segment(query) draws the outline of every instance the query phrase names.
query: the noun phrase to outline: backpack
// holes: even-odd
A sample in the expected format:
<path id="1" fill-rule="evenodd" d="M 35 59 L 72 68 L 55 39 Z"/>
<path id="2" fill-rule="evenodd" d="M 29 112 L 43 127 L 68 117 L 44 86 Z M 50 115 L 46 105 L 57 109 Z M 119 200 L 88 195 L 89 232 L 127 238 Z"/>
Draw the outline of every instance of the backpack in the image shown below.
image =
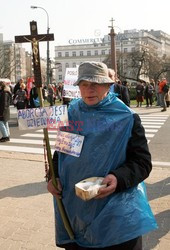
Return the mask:
<path id="1" fill-rule="evenodd" d="M 169 86 L 166 84 L 165 84 L 162 89 L 162 90 L 164 93 L 168 93 L 169 89 Z"/>

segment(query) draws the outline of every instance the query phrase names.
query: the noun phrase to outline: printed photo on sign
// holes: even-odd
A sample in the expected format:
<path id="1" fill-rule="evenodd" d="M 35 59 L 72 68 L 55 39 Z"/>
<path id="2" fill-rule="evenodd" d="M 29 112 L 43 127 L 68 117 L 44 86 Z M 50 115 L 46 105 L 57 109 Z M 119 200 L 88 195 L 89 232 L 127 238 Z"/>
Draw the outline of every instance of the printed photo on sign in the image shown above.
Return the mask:
<path id="1" fill-rule="evenodd" d="M 66 132 L 60 131 L 58 131 L 57 134 L 55 148 L 56 152 L 57 151 L 71 155 L 77 157 L 79 157 L 81 152 L 84 139 L 84 136 L 79 135 Z"/>
<path id="2" fill-rule="evenodd" d="M 41 128 L 58 128 L 59 126 L 63 126 L 68 123 L 68 114 L 67 107 L 66 105 L 62 105 L 60 106 L 41 107 L 30 109 L 26 109 L 18 110 L 18 119 L 19 129 L 22 130 L 32 129 Z"/>

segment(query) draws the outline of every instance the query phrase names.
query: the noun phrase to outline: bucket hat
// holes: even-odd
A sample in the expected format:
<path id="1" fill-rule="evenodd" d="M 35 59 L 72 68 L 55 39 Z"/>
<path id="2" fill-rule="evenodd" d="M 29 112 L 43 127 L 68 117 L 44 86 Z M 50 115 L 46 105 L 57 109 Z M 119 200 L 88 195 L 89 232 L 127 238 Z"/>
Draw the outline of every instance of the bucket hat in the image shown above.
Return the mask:
<path id="1" fill-rule="evenodd" d="M 88 61 L 81 64 L 80 65 L 78 71 L 78 78 L 76 82 L 75 81 L 74 86 L 79 85 L 80 81 L 84 80 L 86 81 L 98 83 L 98 84 L 113 83 L 113 82 L 112 78 L 111 80 L 108 73 L 108 69 L 107 65 L 101 62 Z"/>

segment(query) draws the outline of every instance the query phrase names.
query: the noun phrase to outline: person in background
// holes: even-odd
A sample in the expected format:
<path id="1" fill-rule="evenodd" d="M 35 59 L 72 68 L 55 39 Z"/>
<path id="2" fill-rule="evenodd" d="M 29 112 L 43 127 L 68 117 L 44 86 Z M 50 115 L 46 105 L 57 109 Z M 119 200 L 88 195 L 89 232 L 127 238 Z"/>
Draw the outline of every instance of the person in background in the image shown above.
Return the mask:
<path id="1" fill-rule="evenodd" d="M 141 81 L 137 83 L 136 90 L 136 95 L 137 107 L 142 106 L 142 102 L 144 101 L 144 90 L 143 81 L 142 83 Z"/>
<path id="2" fill-rule="evenodd" d="M 163 88 L 167 83 L 167 82 L 166 78 L 162 78 L 162 79 L 159 84 L 159 90 L 160 98 L 163 109 L 160 111 L 163 112 L 167 110 L 166 100 L 165 99 L 165 94 L 167 93 L 164 93 Z"/>
<path id="3" fill-rule="evenodd" d="M 26 109 L 27 105 L 27 98 L 26 85 L 22 82 L 20 85 L 20 89 L 17 90 L 15 99 L 16 101 L 16 106 L 18 110 L 21 109 Z"/>
<path id="4" fill-rule="evenodd" d="M 75 135 L 79 135 L 84 136 L 84 142 L 79 157 L 57 151 L 54 152 L 53 161 L 55 176 L 57 180 L 58 189 L 55 189 L 50 179 L 47 187 L 54 197 L 56 236 L 56 245 L 67 250 L 90 250 L 94 249 L 117 250 L 142 250 L 142 235 L 157 228 L 157 225 L 148 203 L 145 192 L 145 187 L 143 182 L 150 174 L 152 167 L 151 158 L 144 130 L 139 116 L 135 113 L 110 91 L 110 87 L 114 80 L 109 77 L 109 71 L 105 63 L 97 62 L 87 62 L 80 64 L 78 71 L 78 78 L 75 85 L 79 86 L 82 98 L 73 100 L 69 105 L 68 115 L 72 125 L 63 129 Z M 87 178 L 94 177 L 103 177 L 103 183 L 106 186 L 100 188 L 95 198 L 85 201 L 78 197 L 75 192 L 75 184 Z M 70 239 L 63 225 L 55 197 L 62 200 L 75 236 L 73 240 Z M 77 125 L 77 121 L 81 121 L 81 130 Z"/>
<path id="5" fill-rule="evenodd" d="M 167 93 L 165 95 L 166 106 L 169 107 L 170 105 L 170 88 Z"/>
<path id="6" fill-rule="evenodd" d="M 20 89 L 21 82 L 22 83 L 24 83 L 24 80 L 22 79 L 20 79 L 16 84 L 14 87 L 13 93 L 14 95 L 14 99 L 16 94 L 16 93 L 18 89 Z"/>
<path id="7" fill-rule="evenodd" d="M 10 141 L 10 133 L 9 126 L 8 122 L 10 118 L 10 105 L 12 97 L 12 95 L 10 91 L 10 89 L 4 82 L 0 82 L 0 131 L 2 135 L 1 139 L 0 137 L 0 142 L 5 142 Z"/>
<path id="8" fill-rule="evenodd" d="M 58 97 L 59 101 L 62 101 L 62 96 L 63 88 L 63 84 L 64 83 L 60 82 L 59 81 L 57 89 L 58 91 Z"/>
<path id="9" fill-rule="evenodd" d="M 115 72 L 114 70 L 109 68 L 109 76 L 113 81 L 114 79 L 114 84 L 110 87 L 110 91 L 116 93 L 117 97 L 121 100 L 128 106 L 130 106 L 130 98 L 129 94 L 128 89 L 126 86 L 122 85 L 121 81 L 117 80 L 119 81 L 115 82 Z"/>
<path id="10" fill-rule="evenodd" d="M 30 93 L 30 108 L 35 108 L 39 105 L 36 105 L 36 101 L 34 100 L 37 100 L 38 96 L 37 88 L 36 87 L 33 81 L 32 86 Z M 43 94 L 43 89 L 42 92 Z"/>
<path id="11" fill-rule="evenodd" d="M 54 104 L 54 91 L 51 84 L 48 84 L 48 94 L 47 99 L 50 104 L 50 106 L 53 106 Z"/>
<path id="12" fill-rule="evenodd" d="M 155 85 L 155 89 L 156 99 L 156 106 L 161 106 L 160 98 L 159 87 L 160 80 L 158 79 Z"/>
<path id="13" fill-rule="evenodd" d="M 151 83 L 146 83 L 145 89 L 144 90 L 144 94 L 146 101 L 146 107 L 149 107 L 149 104 L 152 108 L 153 101 L 154 87 Z"/>

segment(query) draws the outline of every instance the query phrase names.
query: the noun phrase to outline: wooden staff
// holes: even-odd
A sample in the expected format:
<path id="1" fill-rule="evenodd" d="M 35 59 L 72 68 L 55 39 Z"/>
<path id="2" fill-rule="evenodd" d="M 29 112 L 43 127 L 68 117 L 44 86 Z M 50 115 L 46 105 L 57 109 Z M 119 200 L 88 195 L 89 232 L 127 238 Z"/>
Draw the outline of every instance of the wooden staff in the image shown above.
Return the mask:
<path id="1" fill-rule="evenodd" d="M 39 41 L 47 41 L 54 40 L 54 35 L 52 34 L 47 34 L 39 35 L 37 29 L 37 24 L 35 21 L 31 21 L 33 22 L 30 22 L 31 35 L 19 36 L 15 36 L 15 41 L 16 43 L 20 43 L 31 42 L 32 46 L 33 57 L 34 75 L 35 86 L 37 87 L 37 90 L 40 103 L 40 107 L 44 107 L 42 92 L 41 68 L 40 66 Z M 54 172 L 54 170 L 50 146 L 48 132 L 47 128 L 43 129 L 44 134 L 44 138 L 46 145 L 47 153 L 47 157 L 49 165 L 49 170 L 51 174 L 53 186 L 57 189 L 57 184 Z M 74 237 L 73 231 L 72 229 L 69 221 L 63 204 L 61 199 L 56 199 L 57 203 L 60 214 L 65 228 L 71 240 L 72 239 L 73 241 Z"/>

